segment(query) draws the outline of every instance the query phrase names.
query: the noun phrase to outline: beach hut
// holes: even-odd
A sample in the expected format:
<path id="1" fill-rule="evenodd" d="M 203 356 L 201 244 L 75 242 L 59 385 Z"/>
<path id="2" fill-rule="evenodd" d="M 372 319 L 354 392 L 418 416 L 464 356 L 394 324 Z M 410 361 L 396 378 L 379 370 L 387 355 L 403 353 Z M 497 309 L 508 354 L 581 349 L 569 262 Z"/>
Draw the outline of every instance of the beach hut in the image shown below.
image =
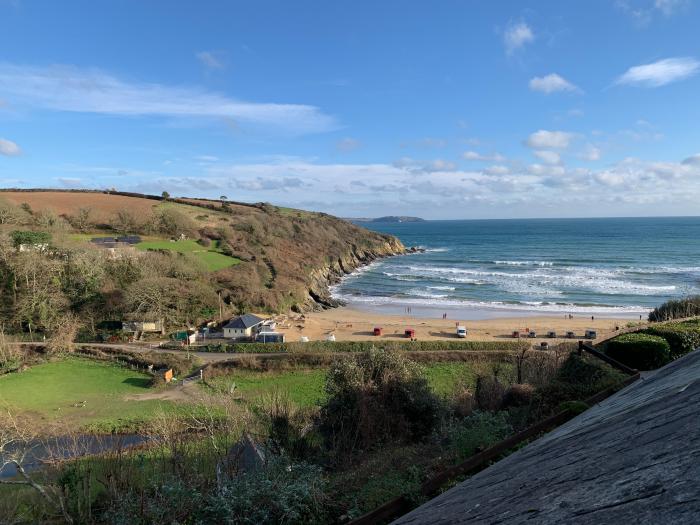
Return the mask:
<path id="1" fill-rule="evenodd" d="M 542 350 L 549 350 L 549 343 L 545 341 L 541 342 L 539 347 L 541 351 Z"/>
<path id="2" fill-rule="evenodd" d="M 381 336 L 382 334 L 382 328 L 380 327 L 374 327 L 373 331 L 373 335 L 376 336 Z"/>
<path id="3" fill-rule="evenodd" d="M 406 328 L 404 334 L 405 337 L 408 338 L 414 339 L 415 337 L 415 330 L 411 328 Z"/>
<path id="4" fill-rule="evenodd" d="M 334 342 L 336 341 L 336 337 L 334 333 L 333 335 L 332 333 L 328 335 L 327 334 L 326 341 L 330 342 Z"/>
<path id="5" fill-rule="evenodd" d="M 537 336 L 536 332 L 532 330 L 528 331 L 528 337 L 531 338 L 536 338 Z"/>
<path id="6" fill-rule="evenodd" d="M 557 337 L 557 333 L 554 331 L 550 331 L 547 333 L 547 337 L 551 338 L 555 338 Z"/>
<path id="7" fill-rule="evenodd" d="M 520 331 L 516 330 L 515 329 L 512 333 L 512 337 L 515 338 L 519 338 L 520 336 Z"/>
<path id="8" fill-rule="evenodd" d="M 567 331 L 566 333 L 566 337 L 571 339 L 574 338 L 575 338 L 575 333 L 572 331 Z"/>
<path id="9" fill-rule="evenodd" d="M 585 331 L 585 338 L 588 339 L 595 339 L 597 338 L 597 334 L 596 330 L 589 329 Z"/>

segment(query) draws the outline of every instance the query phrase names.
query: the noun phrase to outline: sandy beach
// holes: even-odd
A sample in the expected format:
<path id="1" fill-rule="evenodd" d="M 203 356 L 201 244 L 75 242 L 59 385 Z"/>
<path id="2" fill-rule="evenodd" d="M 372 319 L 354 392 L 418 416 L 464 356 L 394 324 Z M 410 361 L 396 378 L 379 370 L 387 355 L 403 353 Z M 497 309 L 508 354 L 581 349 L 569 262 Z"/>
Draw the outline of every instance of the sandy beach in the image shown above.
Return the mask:
<path id="1" fill-rule="evenodd" d="M 571 320 L 563 315 L 558 317 L 550 316 L 535 317 L 529 316 L 466 321 L 455 319 L 435 319 L 405 315 L 389 315 L 365 311 L 347 307 L 343 307 L 289 318 L 278 327 L 286 336 L 287 341 L 299 341 L 303 335 L 312 340 L 323 340 L 332 333 L 338 341 L 374 339 L 373 328 L 382 327 L 382 338 L 396 339 L 404 337 L 404 329 L 409 328 L 414 329 L 416 338 L 420 340 L 456 340 L 456 324 L 464 326 L 469 330 L 467 340 L 488 340 L 511 339 L 513 331 L 518 330 L 523 334 L 528 330 L 537 332 L 537 337 L 532 340 L 552 340 L 546 337 L 548 331 L 557 331 L 558 339 L 565 340 L 566 331 L 573 331 L 578 336 L 582 337 L 587 329 L 597 330 L 599 339 L 615 331 L 616 327 L 625 328 L 630 319 L 597 317 L 592 320 L 590 316 L 574 316 Z"/>

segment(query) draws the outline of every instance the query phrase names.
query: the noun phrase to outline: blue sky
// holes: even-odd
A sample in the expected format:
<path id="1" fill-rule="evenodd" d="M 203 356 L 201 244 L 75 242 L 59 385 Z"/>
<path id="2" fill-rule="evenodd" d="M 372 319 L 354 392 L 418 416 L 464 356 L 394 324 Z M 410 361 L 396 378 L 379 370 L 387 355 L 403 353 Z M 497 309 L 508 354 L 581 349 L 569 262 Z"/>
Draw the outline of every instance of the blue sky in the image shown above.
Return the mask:
<path id="1" fill-rule="evenodd" d="M 78 187 L 218 197 L 301 207 L 347 216 L 410 214 L 433 218 L 544 217 L 643 215 L 697 215 L 700 210 L 700 5 L 694 0 L 590 0 L 585 2 L 459 1 L 217 1 L 185 2 L 0 0 L 0 187 Z"/>

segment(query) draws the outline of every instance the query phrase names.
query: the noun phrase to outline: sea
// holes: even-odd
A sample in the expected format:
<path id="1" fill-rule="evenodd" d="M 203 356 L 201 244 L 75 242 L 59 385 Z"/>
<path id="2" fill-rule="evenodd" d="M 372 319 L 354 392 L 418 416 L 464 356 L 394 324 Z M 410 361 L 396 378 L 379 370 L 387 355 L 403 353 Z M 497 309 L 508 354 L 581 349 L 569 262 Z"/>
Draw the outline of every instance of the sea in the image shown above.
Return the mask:
<path id="1" fill-rule="evenodd" d="M 500 317 L 576 315 L 637 319 L 646 316 L 649 310 L 669 299 L 700 293 L 700 217 L 461 220 L 390 223 L 362 223 L 363 227 L 397 236 L 407 246 L 421 247 L 423 252 L 388 258 L 377 261 L 348 276 L 332 289 L 333 296 L 355 308 L 393 314 L 406 314 L 409 308 L 411 316 L 460 318 L 473 320 Z"/>

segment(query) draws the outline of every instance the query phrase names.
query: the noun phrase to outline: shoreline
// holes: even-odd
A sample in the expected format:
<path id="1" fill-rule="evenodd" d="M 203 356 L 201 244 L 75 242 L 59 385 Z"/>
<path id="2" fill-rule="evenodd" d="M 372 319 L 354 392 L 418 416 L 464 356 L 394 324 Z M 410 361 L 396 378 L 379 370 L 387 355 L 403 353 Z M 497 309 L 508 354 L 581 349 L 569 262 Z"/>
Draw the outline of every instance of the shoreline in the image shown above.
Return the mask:
<path id="1" fill-rule="evenodd" d="M 537 337 L 528 338 L 534 345 L 544 341 L 555 343 L 573 341 L 565 336 L 567 331 L 573 331 L 577 337 L 583 337 L 585 331 L 591 329 L 596 330 L 599 339 L 626 327 L 632 319 L 619 317 L 606 317 L 575 315 L 570 319 L 564 316 L 540 315 L 516 315 L 483 319 L 470 319 L 448 315 L 448 319 L 443 319 L 441 313 L 437 318 L 417 316 L 415 312 L 394 314 L 376 312 L 358 309 L 351 306 L 342 306 L 335 308 L 290 316 L 278 326 L 278 331 L 283 332 L 288 342 L 299 341 L 303 335 L 310 340 L 325 340 L 332 333 L 337 341 L 357 341 L 378 339 L 373 334 L 374 327 L 382 327 L 382 339 L 406 340 L 403 330 L 410 328 L 415 329 L 415 337 L 420 340 L 459 340 L 456 335 L 456 325 L 466 326 L 468 333 L 466 340 L 480 341 L 497 340 L 512 340 L 512 334 L 516 329 L 522 333 L 528 330 L 537 332 Z M 557 331 L 557 338 L 546 337 L 548 331 Z M 647 324 L 644 316 L 641 324 Z"/>

